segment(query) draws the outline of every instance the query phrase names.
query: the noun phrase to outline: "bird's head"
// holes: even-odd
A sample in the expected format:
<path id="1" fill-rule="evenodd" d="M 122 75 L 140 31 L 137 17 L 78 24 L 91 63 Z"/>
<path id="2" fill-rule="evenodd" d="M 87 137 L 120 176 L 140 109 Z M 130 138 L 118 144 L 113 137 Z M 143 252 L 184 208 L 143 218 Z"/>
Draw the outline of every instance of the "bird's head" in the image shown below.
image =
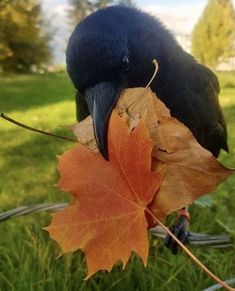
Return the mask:
<path id="1" fill-rule="evenodd" d="M 123 19 L 127 19 L 129 17 L 123 17 L 123 11 L 119 14 L 117 9 L 108 8 L 97 12 L 89 16 L 76 27 L 70 38 L 66 52 L 67 68 L 74 85 L 81 95 L 86 101 L 89 111 L 93 119 L 93 126 L 96 141 L 100 151 L 104 158 L 108 160 L 107 141 L 107 132 L 109 120 L 112 110 L 123 90 L 127 87 L 131 87 L 131 81 L 134 73 L 136 81 L 138 77 L 136 70 L 138 54 L 143 56 L 143 52 L 136 49 L 133 54 L 133 47 L 138 38 L 134 37 L 130 39 L 130 29 Z M 123 10 L 128 14 L 129 9 Z M 142 84 L 147 84 L 144 79 Z M 151 66 L 151 59 L 148 64 Z M 147 74 L 146 79 L 150 78 Z M 136 83 L 133 85 L 142 85 Z"/>

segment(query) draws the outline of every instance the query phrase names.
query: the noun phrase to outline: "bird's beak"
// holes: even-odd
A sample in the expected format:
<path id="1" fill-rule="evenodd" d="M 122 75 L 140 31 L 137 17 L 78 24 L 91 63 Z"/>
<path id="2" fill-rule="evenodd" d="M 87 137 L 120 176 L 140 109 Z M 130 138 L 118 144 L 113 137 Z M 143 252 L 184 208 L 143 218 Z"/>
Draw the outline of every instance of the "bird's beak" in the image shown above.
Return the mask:
<path id="1" fill-rule="evenodd" d="M 93 125 L 94 133 L 97 145 L 103 157 L 108 160 L 107 136 L 108 128 L 109 121 L 112 110 L 114 107 L 119 96 L 120 96 L 123 86 L 115 84 L 111 82 L 102 82 L 90 88 L 85 91 L 85 96 L 88 107 L 89 110 L 93 119 Z"/>

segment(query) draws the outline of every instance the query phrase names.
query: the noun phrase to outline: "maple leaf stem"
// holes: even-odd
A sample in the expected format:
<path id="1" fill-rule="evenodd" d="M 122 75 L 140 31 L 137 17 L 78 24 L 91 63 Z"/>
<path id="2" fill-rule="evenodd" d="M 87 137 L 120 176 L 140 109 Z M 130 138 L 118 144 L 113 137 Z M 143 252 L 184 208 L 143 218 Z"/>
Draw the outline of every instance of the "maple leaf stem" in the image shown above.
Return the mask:
<path id="1" fill-rule="evenodd" d="M 225 289 L 230 291 L 235 290 L 235 289 L 226 284 L 225 282 L 220 279 L 205 266 L 197 257 L 193 255 L 189 249 L 168 229 L 152 212 L 152 211 L 147 208 L 146 207 L 146 212 L 148 212 L 157 223 L 162 227 L 164 231 L 172 237 L 177 243 L 191 258 L 198 266 L 202 269 L 211 277 L 218 283 L 225 288 Z"/>
<path id="2" fill-rule="evenodd" d="M 11 118 L 3 113 L 2 114 L 1 112 L 0 117 L 18 126 L 28 130 L 31 131 L 42 134 L 53 137 L 60 139 L 67 140 L 65 141 L 75 142 L 77 143 L 78 141 L 74 139 L 67 137 L 62 136 L 50 133 L 51 132 L 48 132 L 34 128 L 19 122 Z"/>
<path id="3" fill-rule="evenodd" d="M 134 102 L 131 104 L 126 108 L 124 109 L 128 109 L 131 106 L 135 106 L 135 104 L 137 104 L 144 95 L 147 90 L 150 86 L 156 76 L 156 75 L 158 71 L 159 66 L 157 60 L 155 59 L 154 58 L 152 63 L 154 64 L 155 68 L 154 72 L 150 80 L 142 92 L 138 95 L 137 96 L 135 102 Z"/>
<path id="4" fill-rule="evenodd" d="M 152 63 L 154 64 L 155 68 L 154 72 L 149 82 L 146 86 L 144 91 L 142 94 L 146 92 L 145 91 L 146 91 L 148 87 L 150 87 L 151 84 L 156 76 L 156 75 L 158 71 L 159 66 L 157 61 L 155 58 Z"/>

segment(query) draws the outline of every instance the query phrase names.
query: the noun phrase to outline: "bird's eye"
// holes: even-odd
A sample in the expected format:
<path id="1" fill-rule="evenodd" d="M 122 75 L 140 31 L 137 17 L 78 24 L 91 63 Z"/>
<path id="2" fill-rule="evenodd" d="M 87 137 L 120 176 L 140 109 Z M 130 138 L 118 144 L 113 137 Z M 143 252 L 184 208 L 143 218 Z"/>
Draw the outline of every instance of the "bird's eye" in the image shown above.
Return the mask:
<path id="1" fill-rule="evenodd" d="M 129 60 L 127 56 L 124 56 L 121 61 L 121 70 L 125 72 L 128 71 L 129 67 L 130 69 L 130 64 Z"/>

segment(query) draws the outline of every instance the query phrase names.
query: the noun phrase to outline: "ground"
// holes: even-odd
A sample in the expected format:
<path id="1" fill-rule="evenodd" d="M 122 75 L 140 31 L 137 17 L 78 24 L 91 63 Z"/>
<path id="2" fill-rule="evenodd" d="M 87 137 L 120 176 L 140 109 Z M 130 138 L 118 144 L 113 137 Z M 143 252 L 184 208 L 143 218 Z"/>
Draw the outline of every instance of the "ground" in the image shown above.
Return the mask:
<path id="1" fill-rule="evenodd" d="M 152 239 L 148 264 L 146 269 L 136 256 L 132 257 L 126 268 L 122 271 L 120 265 L 115 266 L 110 274 L 100 272 L 87 281 L 83 280 L 85 273 L 85 258 L 80 252 L 60 256 L 60 250 L 56 243 L 50 240 L 47 233 L 42 228 L 50 223 L 50 213 L 37 213 L 0 223 L 0 291 L 17 290 L 22 291 L 35 290 L 65 291 L 84 290 L 119 290 L 123 291 L 146 290 L 187 290 L 201 290 L 215 283 L 186 255 L 182 252 L 176 256 L 172 255 L 163 245 L 161 241 Z M 70 142 L 62 141 L 30 132 L 0 120 L 1 141 L 0 146 L 0 211 L 5 211 L 18 206 L 50 202 L 62 202 L 68 200 L 68 195 L 63 193 L 53 186 L 58 181 L 57 162 L 56 156 L 73 146 Z M 75 120 L 74 91 L 65 73 L 43 75 L 0 76 L 0 110 L 15 119 L 32 126 L 64 135 L 72 135 L 62 126 L 72 124 Z M 195 204 L 191 206 L 192 220 L 190 228 L 192 231 L 216 234 L 228 233 L 235 237 L 235 198 L 235 175 L 222 184 L 213 195 L 213 204 L 204 208 Z M 219 77 L 222 88 L 220 99 L 228 125 L 230 154 L 222 153 L 220 160 L 227 165 L 235 167 L 235 82 L 234 73 L 220 73 Z M 235 253 L 234 248 L 224 250 L 199 247 L 190 247 L 194 254 L 215 273 L 223 279 L 235 278 Z"/>

